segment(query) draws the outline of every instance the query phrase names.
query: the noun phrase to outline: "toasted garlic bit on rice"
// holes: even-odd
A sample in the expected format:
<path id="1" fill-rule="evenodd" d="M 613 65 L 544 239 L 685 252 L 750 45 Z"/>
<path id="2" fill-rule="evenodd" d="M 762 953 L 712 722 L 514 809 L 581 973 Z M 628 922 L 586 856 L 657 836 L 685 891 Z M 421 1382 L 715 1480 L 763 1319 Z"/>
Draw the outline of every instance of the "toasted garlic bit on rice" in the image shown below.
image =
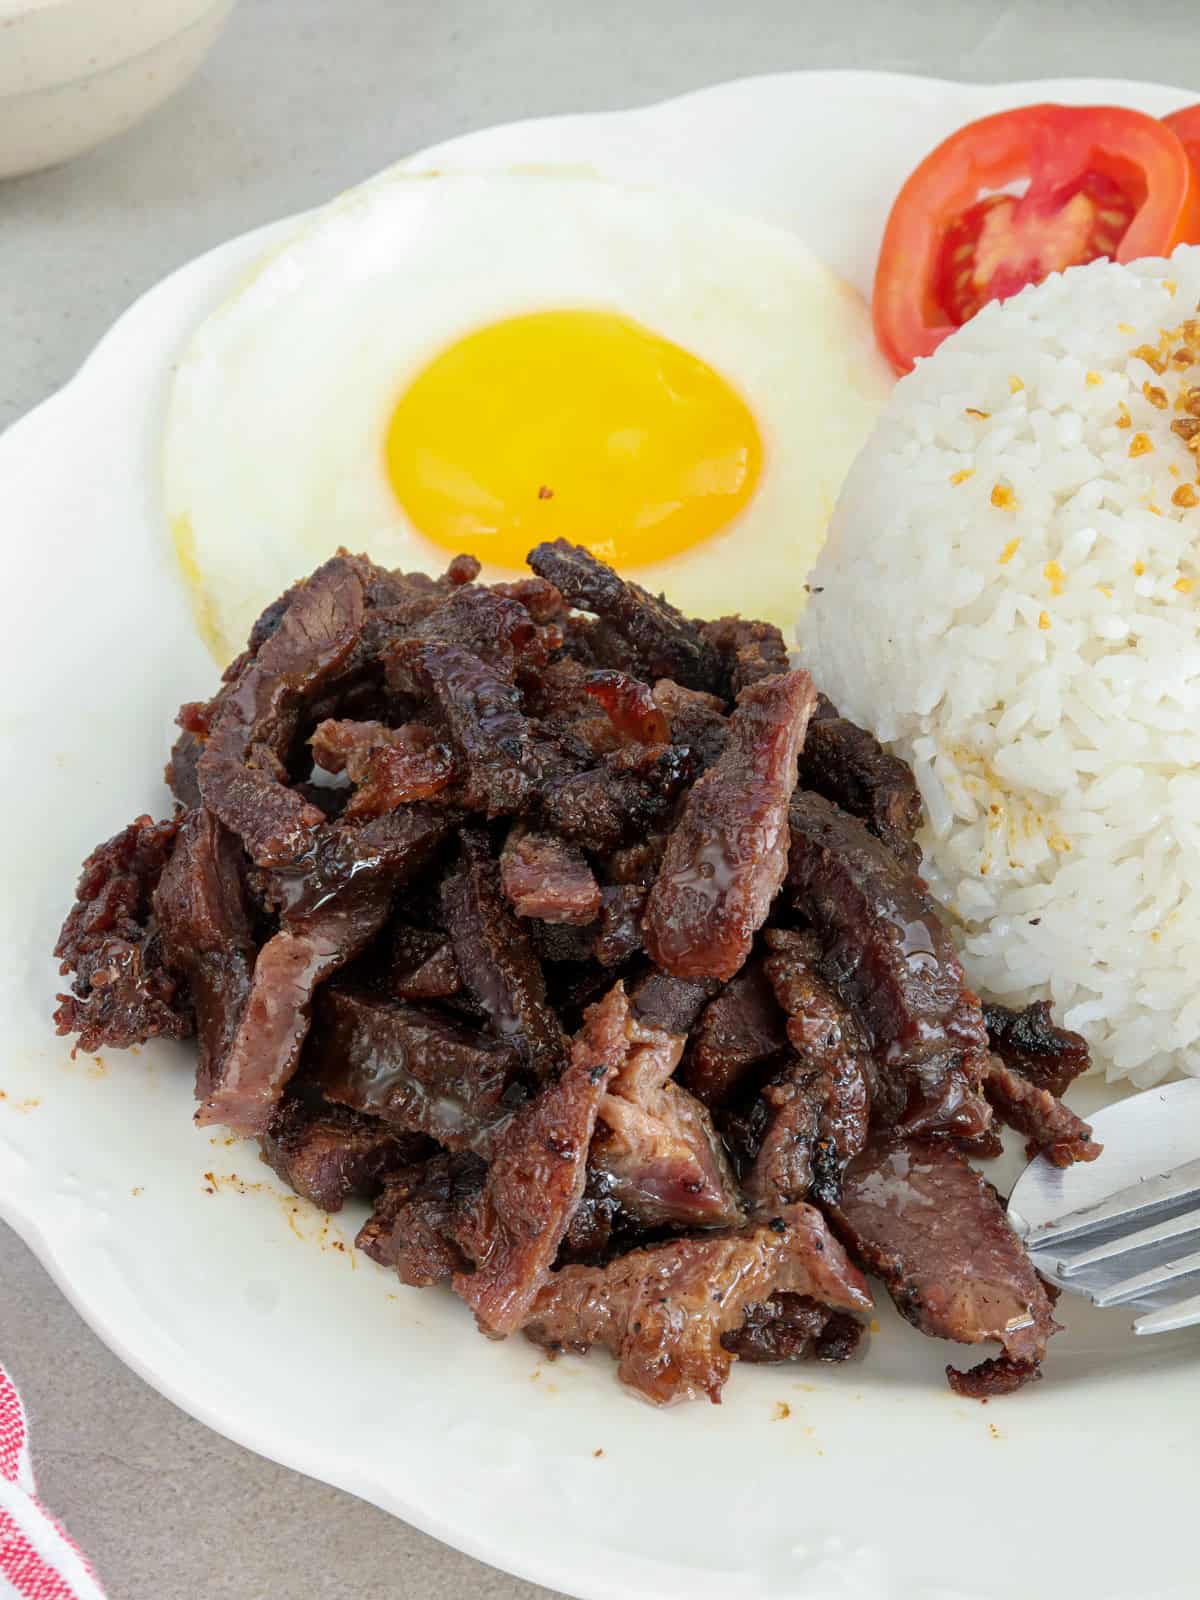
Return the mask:
<path id="1" fill-rule="evenodd" d="M 970 977 L 995 998 L 1050 997 L 1066 1025 L 1084 1031 L 1109 1075 L 1148 1084 L 1177 1069 L 1200 1075 L 1200 616 L 1196 572 L 1200 527 L 1200 318 L 1179 314 L 1200 301 L 1200 248 L 1181 247 L 1168 262 L 1092 263 L 986 308 L 902 382 L 848 480 L 812 580 L 813 598 L 799 630 L 804 661 L 833 701 L 912 762 L 927 806 L 926 867 L 934 892 L 951 912 Z"/>

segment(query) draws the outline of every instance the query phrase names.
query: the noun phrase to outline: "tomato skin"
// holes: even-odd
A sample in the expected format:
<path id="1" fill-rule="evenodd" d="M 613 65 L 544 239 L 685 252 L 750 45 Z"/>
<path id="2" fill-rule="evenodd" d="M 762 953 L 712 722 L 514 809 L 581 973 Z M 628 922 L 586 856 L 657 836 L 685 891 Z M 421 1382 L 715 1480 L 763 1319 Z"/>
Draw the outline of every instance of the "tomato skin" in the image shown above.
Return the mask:
<path id="1" fill-rule="evenodd" d="M 1162 118 L 1163 123 L 1174 132 L 1183 145 L 1196 171 L 1200 174 L 1200 105 L 1194 105 Z"/>
<path id="2" fill-rule="evenodd" d="M 1119 262 L 1168 253 L 1179 243 L 1200 240 L 1200 170 L 1194 169 L 1176 133 L 1155 119 L 1118 107 L 1068 107 L 1045 103 L 989 116 L 959 129 L 922 161 L 901 188 L 885 227 L 873 292 L 873 319 L 879 347 L 899 373 L 910 370 L 917 358 L 929 355 L 957 326 L 937 298 L 940 250 L 948 229 L 978 202 L 981 192 L 1005 189 L 1023 180 L 1030 182 L 1030 195 L 1064 193 L 1089 170 L 1116 181 L 1136 205 L 1114 255 Z"/>

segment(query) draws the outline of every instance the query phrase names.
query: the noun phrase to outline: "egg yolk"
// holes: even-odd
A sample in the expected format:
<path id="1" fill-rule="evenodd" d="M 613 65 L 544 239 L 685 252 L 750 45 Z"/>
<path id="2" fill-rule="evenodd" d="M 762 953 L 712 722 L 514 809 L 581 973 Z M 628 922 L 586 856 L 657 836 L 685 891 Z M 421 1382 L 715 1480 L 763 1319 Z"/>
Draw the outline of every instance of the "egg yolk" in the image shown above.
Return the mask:
<path id="1" fill-rule="evenodd" d="M 623 315 L 588 309 L 563 309 L 518 316 L 478 329 L 439 353 L 403 392 L 387 427 L 384 458 L 389 482 L 407 518 L 420 534 L 450 552 L 468 551 L 499 566 L 520 567 L 533 544 L 564 535 L 612 563 L 639 564 L 671 557 L 727 526 L 750 500 L 760 476 L 763 450 L 755 420 L 743 399 L 715 370 L 682 348 Z"/>

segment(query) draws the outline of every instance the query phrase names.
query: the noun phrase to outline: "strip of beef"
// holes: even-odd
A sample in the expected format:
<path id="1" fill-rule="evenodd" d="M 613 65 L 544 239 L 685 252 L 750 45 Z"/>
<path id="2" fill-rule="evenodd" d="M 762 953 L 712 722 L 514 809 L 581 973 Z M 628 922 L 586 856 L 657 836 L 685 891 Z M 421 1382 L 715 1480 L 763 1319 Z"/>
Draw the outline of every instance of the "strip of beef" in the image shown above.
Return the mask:
<path id="1" fill-rule="evenodd" d="M 718 761 L 725 748 L 729 731 L 729 722 L 722 699 L 702 691 L 689 689 L 669 679 L 661 679 L 655 684 L 653 692 L 654 702 L 666 719 L 672 742 L 688 747 L 697 759 L 700 771 L 706 771 Z"/>
<path id="2" fill-rule="evenodd" d="M 276 873 L 273 881 L 283 906 L 279 929 L 259 951 L 248 996 L 229 1047 L 220 1062 L 211 1064 L 207 1089 L 196 1117 L 200 1125 L 223 1123 L 239 1134 L 262 1134 L 296 1066 L 308 1029 L 313 995 L 320 984 L 363 951 L 386 923 L 397 887 L 430 864 L 451 829 L 449 814 L 439 809 L 412 806 L 364 824 L 330 824 L 306 872 Z"/>
<path id="3" fill-rule="evenodd" d="M 921 852 L 915 838 L 923 819 L 923 806 L 913 773 L 905 762 L 887 753 L 870 732 L 836 714 L 813 719 L 800 760 L 800 787 L 816 792 L 863 820 L 880 841 L 907 867 L 915 872 L 921 865 Z"/>
<path id="4" fill-rule="evenodd" d="M 822 970 L 871 1037 L 881 1074 L 877 1112 L 910 1132 L 937 1128 L 971 1137 L 987 1129 L 991 1114 L 978 1089 L 986 1061 L 986 1032 L 978 999 L 966 986 L 961 965 L 925 887 L 860 821 L 817 794 L 798 790 L 790 807 L 791 849 L 786 884 L 797 909 L 814 924 L 822 945 Z"/>
<path id="5" fill-rule="evenodd" d="M 210 708 L 207 702 L 186 702 L 181 707 L 176 719 L 181 731 L 174 745 L 164 773 L 164 780 L 178 801 L 188 809 L 198 808 L 202 803 L 197 772 L 199 761 L 204 749 L 204 743 L 211 731 Z"/>
<path id="6" fill-rule="evenodd" d="M 501 888 L 518 916 L 556 924 L 585 925 L 595 920 L 600 910 L 601 898 L 599 885 L 581 850 L 552 835 L 515 827 L 509 833 L 500 860 Z"/>
<path id="7" fill-rule="evenodd" d="M 741 1220 L 742 1210 L 735 1182 L 706 1108 L 671 1079 L 686 1043 L 684 1036 L 669 1034 L 638 1020 L 621 984 L 614 990 L 621 1013 L 622 1059 L 599 1106 L 599 1123 L 589 1163 L 608 1178 L 607 1192 L 648 1228 L 670 1225 L 693 1227 L 729 1226 Z"/>
<path id="8" fill-rule="evenodd" d="M 647 744 L 671 743 L 672 737 L 666 717 L 658 705 L 649 685 L 623 672 L 608 670 L 593 672 L 587 676 L 582 686 L 585 694 L 603 707 L 620 741 Z"/>
<path id="9" fill-rule="evenodd" d="M 984 1091 L 994 1110 L 1004 1123 L 1027 1136 L 1030 1156 L 1043 1153 L 1055 1166 L 1066 1167 L 1080 1161 L 1089 1162 L 1101 1155 L 1103 1147 L 1093 1140 L 1091 1127 L 1046 1089 L 1040 1088 L 993 1056 L 984 1079 Z"/>
<path id="10" fill-rule="evenodd" d="M 460 994 L 463 986 L 453 946 L 449 940 L 442 938 L 426 958 L 416 966 L 404 972 L 392 972 L 388 989 L 394 998 L 415 1002 L 449 999 Z"/>
<path id="11" fill-rule="evenodd" d="M 687 795 L 648 903 L 644 926 L 644 943 L 655 964 L 677 976 L 731 978 L 741 967 L 783 881 L 788 862 L 788 805 L 796 782 L 797 760 L 816 693 L 806 672 L 770 676 L 743 690 L 731 720 L 727 746 L 718 763 L 697 781 Z"/>
<path id="12" fill-rule="evenodd" d="M 513 1044 L 539 1082 L 557 1075 L 567 1056 L 561 1025 L 547 998 L 544 974 L 527 935 L 502 895 L 498 866 L 490 855 L 486 837 L 469 831 L 462 836 L 463 857 L 460 866 L 442 882 L 441 893 L 442 909 L 463 984 L 482 1007 L 498 1037 Z"/>
<path id="13" fill-rule="evenodd" d="M 775 1194 L 789 1195 L 778 1183 L 789 1172 L 800 1175 L 799 1147 L 806 1138 L 810 1141 L 809 1178 L 812 1196 L 825 1204 L 836 1202 L 842 1168 L 867 1142 L 872 1065 L 867 1041 L 859 1025 L 820 971 L 820 944 L 813 933 L 768 928 L 764 937 L 770 953 L 763 966 L 779 1003 L 788 1016 L 787 1032 L 796 1060 L 785 1084 L 769 1085 L 763 1092 L 777 1112 L 755 1167 L 748 1179 L 748 1190 L 759 1204 L 772 1204 Z"/>
<path id="14" fill-rule="evenodd" d="M 620 635 L 627 647 L 638 677 L 651 681 L 667 676 L 688 687 L 714 691 L 719 686 L 720 664 L 715 650 L 698 628 L 665 600 L 622 578 L 580 546 L 560 539 L 537 546 L 526 559 L 534 571 L 554 584 L 573 607 L 593 613 Z"/>
<path id="15" fill-rule="evenodd" d="M 549 782 L 540 795 L 538 806 L 545 827 L 565 840 L 602 856 L 655 832 L 672 814 L 677 796 L 692 777 L 697 765 L 688 749 L 666 744 L 628 747 L 608 754 L 594 768 Z"/>
<path id="16" fill-rule="evenodd" d="M 535 1100 L 519 1111 L 496 1141 L 469 1250 L 476 1270 L 455 1275 L 453 1288 L 473 1308 L 482 1331 L 498 1337 L 521 1328 L 549 1273 L 585 1187 L 588 1152 L 606 1085 L 625 1057 L 628 1004 L 619 984 L 605 1000 L 588 1009 L 572 1045 L 570 1060 L 558 1081 L 545 1086 Z"/>
<path id="17" fill-rule="evenodd" d="M 1053 1022 L 1049 1002 L 1038 1001 L 1018 1011 L 994 1002 L 984 1006 L 984 1018 L 991 1047 L 1007 1066 L 1052 1095 L 1061 1096 L 1073 1081 L 1091 1066 L 1088 1043 L 1081 1035 L 1059 1027 Z"/>
<path id="18" fill-rule="evenodd" d="M 251 992 L 257 951 L 242 873 L 243 852 L 239 841 L 212 813 L 202 809 L 188 813 L 181 821 L 176 847 L 161 876 L 153 900 L 166 958 L 172 970 L 186 977 L 195 1011 L 198 1052 L 196 1075 L 196 1097 L 202 1101 L 212 1093 L 235 1038 Z"/>
<path id="19" fill-rule="evenodd" d="M 212 730 L 195 770 L 205 806 L 241 838 L 252 859 L 261 866 L 281 866 L 298 861 L 310 848 L 325 815 L 279 779 L 275 771 L 255 759 L 256 746 L 286 763 L 304 708 L 347 661 L 359 639 L 364 619 L 364 577 L 369 564 L 339 555 L 318 568 L 308 580 L 297 587 L 276 628 L 220 696 Z"/>
<path id="20" fill-rule="evenodd" d="M 582 1353 L 601 1344 L 619 1360 L 619 1378 L 652 1403 L 664 1404 L 705 1394 L 717 1403 L 734 1358 L 722 1343 L 722 1336 L 742 1327 L 747 1307 L 764 1303 L 777 1293 L 796 1293 L 844 1310 L 868 1310 L 871 1304 L 866 1284 L 816 1210 L 801 1204 L 756 1227 L 672 1240 L 630 1252 L 604 1267 L 568 1266 L 557 1272 L 537 1297 L 524 1332 L 544 1348 Z"/>
<path id="21" fill-rule="evenodd" d="M 899 1311 L 921 1332 L 967 1344 L 997 1342 L 1009 1360 L 1035 1370 L 1056 1327 L 1047 1293 L 1007 1220 L 994 1191 L 957 1151 L 943 1140 L 873 1144 L 851 1162 L 843 1177 L 841 1201 L 832 1212 L 838 1230 L 862 1265 L 882 1277 Z"/>
<path id="22" fill-rule="evenodd" d="M 642 917 L 648 892 L 639 885 L 607 885 L 602 890 L 600 911 L 592 941 L 591 954 L 604 968 L 617 968 L 642 950 Z"/>
<path id="23" fill-rule="evenodd" d="M 549 663 L 526 688 L 526 708 L 538 718 L 543 732 L 563 745 L 587 757 L 599 757 L 619 749 L 624 742 L 603 705 L 588 692 L 588 684 L 598 670 L 564 654 Z"/>
<path id="24" fill-rule="evenodd" d="M 563 621 L 567 617 L 568 608 L 565 599 L 555 585 L 538 576 L 530 576 L 506 582 L 498 582 L 490 585 L 491 592 L 519 602 L 537 624 L 544 624 Z"/>
<path id="25" fill-rule="evenodd" d="M 355 788 L 343 814 L 348 818 L 376 817 L 403 804 L 430 799 L 446 790 L 456 775 L 452 753 L 424 723 L 410 723 L 394 729 L 376 721 L 362 722 L 328 719 L 320 723 L 310 739 L 314 759 L 324 770 L 333 773 L 345 772 Z"/>
<path id="26" fill-rule="evenodd" d="M 513 596 L 470 583 L 448 590 L 441 604 L 407 629 L 404 637 L 384 651 L 387 680 L 391 689 L 408 695 L 420 686 L 419 675 L 414 678 L 412 645 L 435 644 L 466 652 L 484 664 L 498 679 L 512 684 L 525 671 L 537 671 L 545 666 L 550 646 L 559 643 L 558 631 L 539 628 L 525 606 Z"/>
<path id="27" fill-rule="evenodd" d="M 701 632 L 715 650 L 722 666 L 726 691 L 730 699 L 736 699 L 742 689 L 768 676 L 785 673 L 789 670 L 789 652 L 780 630 L 770 623 L 729 616 L 701 624 Z"/>
<path id="28" fill-rule="evenodd" d="M 763 1303 L 747 1307 L 742 1327 L 722 1335 L 722 1345 L 740 1360 L 755 1363 L 776 1363 L 813 1359 L 831 1362 L 845 1361 L 855 1353 L 862 1334 L 862 1324 L 852 1315 L 819 1304 L 808 1296 L 785 1292 L 773 1295 Z"/>
<path id="29" fill-rule="evenodd" d="M 406 1167 L 386 1177 L 372 1214 L 357 1235 L 356 1246 L 379 1264 L 394 1269 L 403 1283 L 413 1287 L 430 1287 L 470 1268 L 470 1258 L 462 1244 L 471 1237 L 472 1220 L 480 1204 L 486 1171 L 485 1162 L 470 1153 L 437 1155 L 420 1165 Z"/>
<path id="30" fill-rule="evenodd" d="M 679 979 L 652 968 L 627 986 L 635 1016 L 640 1022 L 668 1033 L 686 1036 L 690 1034 L 700 1014 L 719 986 L 714 980 L 695 980 Z"/>
<path id="31" fill-rule="evenodd" d="M 767 1107 L 767 1115 L 758 1149 L 748 1169 L 743 1172 L 742 1185 L 753 1212 L 760 1216 L 807 1197 L 814 1178 L 814 1160 L 824 1096 L 819 1074 L 805 1069 L 799 1061 L 792 1061 L 778 1076 L 764 1086 L 760 1094 Z M 836 1163 L 832 1163 L 834 1180 L 837 1174 Z"/>
<path id="32" fill-rule="evenodd" d="M 319 994 L 314 1028 L 305 1053 L 305 1078 L 315 1082 L 329 1100 L 379 1119 L 393 1131 L 426 1134 L 453 1151 L 472 1150 L 487 1158 L 515 1103 L 509 1087 L 519 1060 L 513 1050 L 433 1010 L 334 986 Z"/>
<path id="33" fill-rule="evenodd" d="M 1040 1366 L 1035 1362 L 1013 1360 L 1005 1356 L 991 1358 L 964 1372 L 948 1364 L 945 1370 L 950 1389 L 962 1397 L 982 1400 L 1010 1394 L 1033 1381 L 1040 1381 L 1042 1374 Z"/>
<path id="34" fill-rule="evenodd" d="M 728 1104 L 751 1068 L 781 1053 L 786 1047 L 785 1018 L 760 960 L 750 961 L 708 1004 L 701 1015 L 693 1044 L 680 1077 L 684 1085 L 712 1109 Z"/>
<path id="35" fill-rule="evenodd" d="M 157 1037 L 184 1038 L 193 1032 L 193 1018 L 188 993 L 168 966 L 153 907 L 153 894 L 174 847 L 179 823 L 175 820 L 157 822 L 145 814 L 91 852 L 84 863 L 76 889 L 76 900 L 62 927 L 54 950 L 62 975 L 74 974 L 71 995 L 57 995 L 58 1005 L 54 1018 L 59 1035 L 78 1033 L 76 1048 L 91 1054 L 104 1047 L 123 1048 Z"/>
<path id="36" fill-rule="evenodd" d="M 401 1136 L 374 1118 L 363 1117 L 339 1105 L 310 1106 L 293 1098 L 280 1107 L 261 1143 L 263 1159 L 294 1191 L 328 1213 L 339 1211 L 349 1196 L 371 1197 L 382 1185 L 385 1175 L 427 1157 L 431 1150 L 427 1142 L 419 1137 Z"/>

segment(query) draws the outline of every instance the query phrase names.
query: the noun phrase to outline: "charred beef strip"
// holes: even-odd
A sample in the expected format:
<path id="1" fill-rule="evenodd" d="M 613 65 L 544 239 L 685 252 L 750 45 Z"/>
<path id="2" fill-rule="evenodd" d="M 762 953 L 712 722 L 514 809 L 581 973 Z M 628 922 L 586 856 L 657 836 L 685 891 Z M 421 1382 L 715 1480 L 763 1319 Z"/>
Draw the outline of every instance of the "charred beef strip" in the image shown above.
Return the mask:
<path id="1" fill-rule="evenodd" d="M 671 740 L 676 744 L 687 746 L 696 758 L 701 772 L 715 765 L 724 751 L 729 731 L 729 721 L 722 699 L 703 691 L 688 689 L 670 679 L 660 679 L 654 686 L 653 694 L 655 703 L 664 716 L 669 727 Z"/>
<path id="2" fill-rule="evenodd" d="M 1103 1147 L 1093 1140 L 1091 1127 L 1071 1111 L 1050 1091 L 1040 1088 L 993 1056 L 984 1079 L 984 1091 L 995 1112 L 1005 1124 L 1028 1136 L 1030 1156 L 1042 1153 L 1056 1166 L 1065 1167 L 1079 1161 L 1090 1162 L 1100 1155 Z"/>
<path id="3" fill-rule="evenodd" d="M 120 1049 L 158 1037 L 182 1039 L 193 1033 L 192 1010 L 186 990 L 167 966 L 153 906 L 153 895 L 176 842 L 177 820 L 156 822 L 143 815 L 87 856 L 76 889 L 76 900 L 61 929 L 54 951 L 62 975 L 74 974 L 71 995 L 59 995 L 54 1019 L 59 1035 L 78 1033 L 76 1048 L 91 1054 L 106 1046 Z"/>
<path id="4" fill-rule="evenodd" d="M 602 856 L 622 846 L 647 837 L 670 818 L 676 799 L 697 769 L 690 751 L 672 744 L 627 747 L 607 755 L 593 768 L 549 782 L 543 790 L 536 808 L 545 827 L 566 841 Z"/>
<path id="5" fill-rule="evenodd" d="M 427 1287 L 450 1280 L 455 1273 L 469 1270 L 470 1260 L 461 1241 L 470 1239 L 474 1216 L 480 1204 L 486 1172 L 484 1161 L 468 1153 L 436 1155 L 424 1164 L 406 1167 L 386 1177 L 371 1216 L 357 1234 L 356 1246 L 380 1265 L 394 1269 L 402 1282 L 413 1287 Z"/>
<path id="6" fill-rule="evenodd" d="M 425 1133 L 453 1151 L 472 1150 L 487 1157 L 510 1116 L 513 1099 L 507 1092 L 519 1060 L 515 1051 L 435 1011 L 331 985 L 318 996 L 315 1025 L 305 1053 L 304 1078 L 316 1083 L 328 1099 L 381 1120 L 393 1132 Z"/>
<path id="7" fill-rule="evenodd" d="M 584 1353 L 594 1345 L 603 1345 L 618 1359 L 620 1379 L 656 1405 L 706 1394 L 717 1403 L 734 1358 L 721 1336 L 742 1328 L 748 1306 L 762 1304 L 778 1293 L 796 1293 L 840 1309 L 865 1311 L 872 1305 L 865 1283 L 816 1210 L 804 1204 L 788 1208 L 766 1223 L 736 1231 L 686 1237 L 632 1251 L 602 1268 L 569 1266 L 557 1271 L 535 1300 L 524 1332 L 532 1341 L 549 1349 Z"/>
<path id="8" fill-rule="evenodd" d="M 482 1007 L 497 1035 L 515 1048 L 539 1083 L 557 1075 L 566 1059 L 566 1048 L 561 1025 L 548 1000 L 543 972 L 526 933 L 502 895 L 498 867 L 482 834 L 463 832 L 461 865 L 442 882 L 442 909 L 463 984 Z"/>
<path id="9" fill-rule="evenodd" d="M 807 1296 L 784 1292 L 772 1296 L 764 1303 L 747 1307 L 742 1327 L 722 1335 L 722 1345 L 740 1360 L 755 1363 L 776 1363 L 813 1359 L 830 1362 L 840 1362 L 849 1359 L 856 1351 L 863 1331 L 862 1324 L 850 1314 L 821 1305 Z"/>
<path id="10" fill-rule="evenodd" d="M 729 738 L 720 760 L 694 784 L 686 797 L 648 902 L 644 924 L 644 946 L 657 965 L 678 977 L 730 979 L 743 964 L 788 869 L 788 806 L 796 782 L 797 760 L 816 693 L 806 672 L 769 676 L 743 690 L 730 723 Z"/>
<path id="11" fill-rule="evenodd" d="M 778 628 L 768 623 L 730 616 L 700 624 L 701 634 L 714 648 L 722 665 L 724 686 L 729 699 L 735 700 L 743 689 L 765 677 L 788 672 L 790 663 L 787 646 Z"/>
<path id="12" fill-rule="evenodd" d="M 165 955 L 173 971 L 186 975 L 195 1011 L 198 1048 L 196 1091 L 198 1100 L 206 1100 L 216 1086 L 249 999 L 258 952 L 242 872 L 243 852 L 239 841 L 208 810 L 188 812 L 181 822 L 175 850 L 163 873 L 153 899 Z"/>
<path id="13" fill-rule="evenodd" d="M 742 1208 L 733 1176 L 706 1109 L 672 1079 L 686 1040 L 639 1021 L 620 984 L 606 1003 L 621 1014 L 622 1059 L 599 1105 L 597 1129 L 589 1164 L 607 1179 L 604 1189 L 624 1210 L 650 1229 L 664 1226 L 709 1227 L 730 1226 L 742 1220 Z"/>
<path id="14" fill-rule="evenodd" d="M 684 1086 L 712 1109 L 729 1103 L 749 1069 L 782 1053 L 787 1045 L 784 1017 L 760 960 L 752 960 L 716 994 L 701 1014 L 695 1037 L 680 1076 Z"/>
<path id="15" fill-rule="evenodd" d="M 569 1063 L 558 1080 L 543 1087 L 537 1098 L 518 1112 L 496 1140 L 469 1247 L 475 1271 L 455 1274 L 454 1289 L 474 1311 L 483 1332 L 502 1337 L 520 1329 L 548 1275 L 585 1188 L 588 1152 L 606 1085 L 625 1058 L 628 1004 L 619 984 L 606 999 L 589 1009 L 574 1040 Z"/>
<path id="16" fill-rule="evenodd" d="M 253 861 L 264 867 L 284 866 L 299 861 L 310 848 L 325 816 L 255 757 L 258 746 L 286 764 L 305 707 L 348 660 L 361 634 L 365 609 L 364 577 L 369 565 L 349 556 L 336 556 L 296 589 L 276 628 L 220 696 L 211 733 L 195 770 L 204 805 L 241 838 Z"/>
<path id="17" fill-rule="evenodd" d="M 1044 1354 L 1048 1338 L 1057 1330 L 1047 1293 L 1006 1218 L 994 1191 L 960 1154 L 943 1140 L 872 1144 L 851 1162 L 843 1177 L 841 1200 L 831 1212 L 840 1235 L 863 1266 L 883 1279 L 900 1313 L 923 1333 L 967 1344 L 998 1342 L 1006 1358 L 1034 1374 Z"/>
<path id="18" fill-rule="evenodd" d="M 628 990 L 635 1016 L 640 1022 L 668 1033 L 688 1036 L 702 1011 L 718 987 L 715 980 L 694 980 L 679 979 L 652 968 L 628 984 Z"/>
<path id="19" fill-rule="evenodd" d="M 622 672 L 609 670 L 590 673 L 582 684 L 584 693 L 603 707 L 618 738 L 622 743 L 662 744 L 671 742 L 672 734 L 666 717 L 656 702 L 655 696 L 649 685 Z"/>
<path id="20" fill-rule="evenodd" d="M 283 1103 L 260 1142 L 263 1160 L 298 1194 L 326 1212 L 339 1212 L 348 1196 L 374 1196 L 388 1174 L 429 1156 L 431 1148 L 423 1137 L 398 1136 L 382 1122 L 334 1105 L 311 1106 L 294 1098 Z"/>
<path id="21" fill-rule="evenodd" d="M 986 1063 L 986 1035 L 979 1001 L 966 986 L 960 961 L 925 887 L 860 821 L 817 794 L 798 790 L 790 807 L 791 847 L 786 884 L 796 909 L 812 922 L 822 942 L 822 970 L 869 1034 L 880 1071 L 881 1110 L 908 1132 L 942 1129 L 970 1137 L 987 1129 L 991 1114 L 978 1089 Z M 889 1108 L 883 1094 L 890 1085 L 898 1103 Z"/>
<path id="22" fill-rule="evenodd" d="M 500 860 L 500 878 L 502 891 L 518 916 L 554 924 L 585 925 L 594 921 L 600 912 L 601 889 L 582 851 L 553 835 L 530 831 L 519 825 L 510 830 Z"/>
<path id="23" fill-rule="evenodd" d="M 994 1002 L 984 1006 L 984 1018 L 991 1048 L 1009 1068 L 1019 1073 L 1037 1087 L 1061 1097 L 1074 1079 L 1090 1069 L 1089 1045 L 1081 1035 L 1059 1027 L 1053 1022 L 1049 1002 L 1038 1001 L 1018 1011 Z"/>
<path id="24" fill-rule="evenodd" d="M 923 820 L 923 806 L 913 773 L 906 763 L 886 752 L 872 734 L 845 718 L 822 696 L 823 709 L 832 714 L 813 717 L 800 759 L 800 786 L 819 794 L 864 821 L 877 838 L 911 871 L 919 870 L 922 855 L 915 838 Z"/>
<path id="25" fill-rule="evenodd" d="M 721 672 L 716 650 L 704 638 L 700 629 L 661 597 L 655 597 L 635 583 L 628 582 L 581 547 L 561 539 L 538 545 L 526 559 L 535 572 L 555 585 L 573 607 L 596 615 L 624 640 L 637 675 L 650 682 L 667 676 L 687 687 L 712 691 L 719 687 Z"/>
<path id="26" fill-rule="evenodd" d="M 442 811 L 414 806 L 364 824 L 333 823 L 322 836 L 306 871 L 273 874 L 270 887 L 283 908 L 278 931 L 259 949 L 250 987 L 228 1047 L 221 1059 L 207 1064 L 205 1093 L 195 1119 L 202 1125 L 221 1123 L 242 1134 L 262 1134 L 296 1066 L 309 1025 L 312 997 L 318 986 L 361 952 L 385 925 L 397 886 L 430 863 L 450 831 L 450 817 Z"/>

